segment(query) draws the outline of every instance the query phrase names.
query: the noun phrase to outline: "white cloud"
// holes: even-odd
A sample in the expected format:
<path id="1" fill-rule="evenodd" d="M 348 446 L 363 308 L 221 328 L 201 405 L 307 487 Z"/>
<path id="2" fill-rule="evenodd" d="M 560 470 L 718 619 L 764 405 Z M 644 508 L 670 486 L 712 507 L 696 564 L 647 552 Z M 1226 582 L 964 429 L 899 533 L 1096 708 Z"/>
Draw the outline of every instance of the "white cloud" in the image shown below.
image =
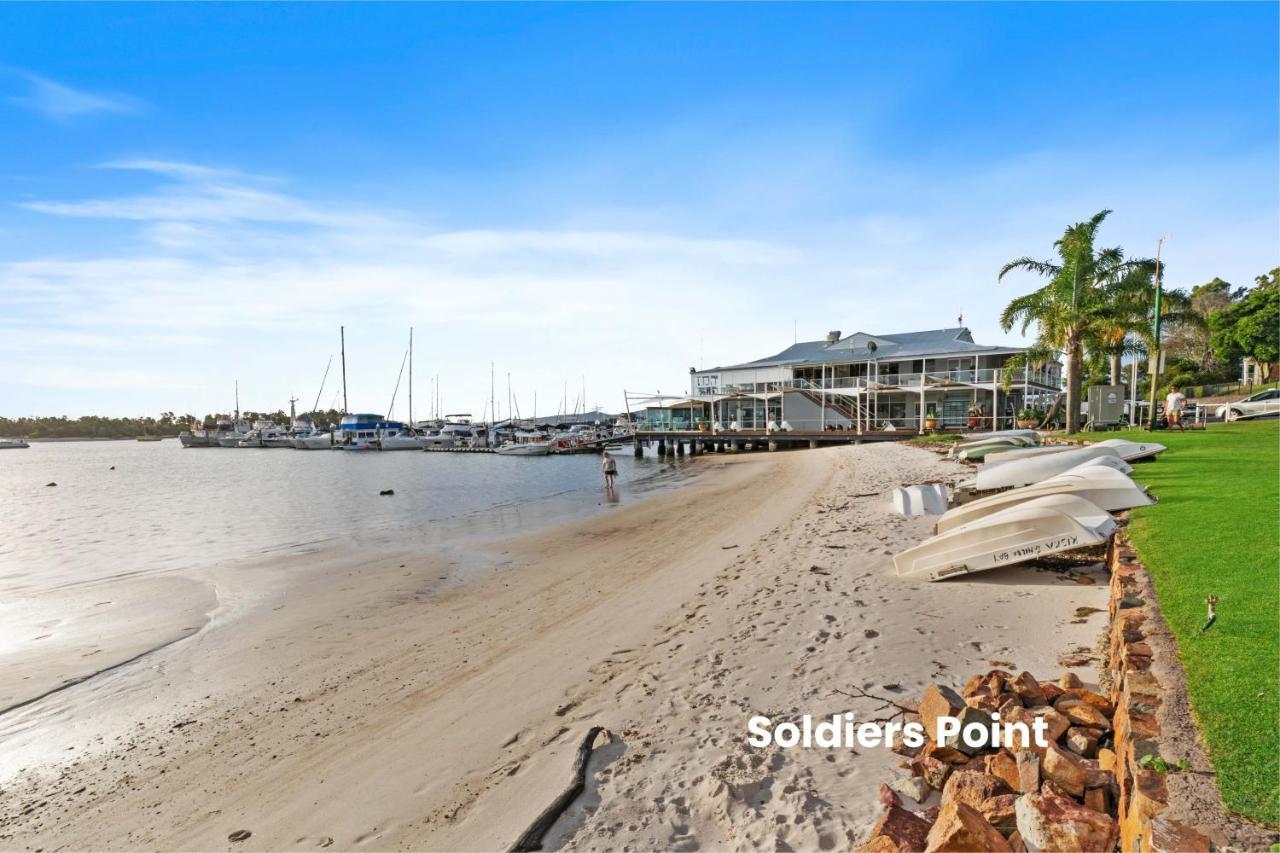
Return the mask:
<path id="1" fill-rule="evenodd" d="M 138 98 L 120 93 L 91 92 L 75 88 L 60 82 L 26 71 L 12 71 L 14 75 L 26 83 L 26 92 L 20 95 L 11 96 L 9 100 L 52 120 L 65 123 L 87 116 L 103 114 L 135 114 L 143 111 L 145 104 Z"/>
<path id="2" fill-rule="evenodd" d="M 126 195 L 28 202 L 25 209 L 54 217 L 116 220 L 132 235 L 110 250 L 34 255 L 0 264 L 0 337 L 30 342 L 33 329 L 57 345 L 25 347 L 11 356 L 50 389 L 44 397 L 0 393 L 0 399 L 53 400 L 40 411 L 62 410 L 64 400 L 79 400 L 81 411 L 126 412 L 162 407 L 203 412 L 219 406 L 238 377 L 246 408 L 276 408 L 293 393 L 310 400 L 341 325 L 346 325 L 352 407 L 377 412 L 390 397 L 410 324 L 417 327 L 418 399 L 426 398 L 423 376 L 440 375 L 447 408 L 481 412 L 488 396 L 489 362 L 511 377 L 526 413 L 536 390 L 542 411 L 585 378 L 591 403 L 619 409 L 622 389 L 679 391 L 687 384 L 687 368 L 754 359 L 833 329 L 885 333 L 951 325 L 961 311 L 980 342 L 1019 342 L 995 326 L 1000 307 L 1032 282 L 994 280 L 999 264 L 1017 255 L 1047 253 L 1060 229 L 1104 206 L 1117 207 L 1103 240 L 1139 254 L 1148 235 L 1171 229 L 1181 240 L 1170 266 L 1181 286 L 1271 267 L 1275 211 L 1201 214 L 1214 193 L 1260 171 L 1253 160 L 1219 164 L 1212 173 L 1131 177 L 1101 189 L 1068 171 L 1060 157 L 1043 154 L 934 182 L 890 172 L 858 185 L 866 196 L 839 212 L 796 213 L 801 197 L 771 221 L 735 219 L 736 210 L 700 207 L 698 193 L 678 216 L 663 216 L 661 206 L 602 218 L 583 207 L 564 220 L 522 215 L 512 227 L 438 227 L 445 216 L 403 212 L 343 198 L 316 199 L 291 190 L 287 182 L 223 167 L 159 160 L 121 160 L 104 165 L 155 177 L 156 185 Z M 1027 187 L 1063 187 L 1023 202 Z M 1152 191 L 1176 183 L 1180 194 L 1172 201 Z"/>

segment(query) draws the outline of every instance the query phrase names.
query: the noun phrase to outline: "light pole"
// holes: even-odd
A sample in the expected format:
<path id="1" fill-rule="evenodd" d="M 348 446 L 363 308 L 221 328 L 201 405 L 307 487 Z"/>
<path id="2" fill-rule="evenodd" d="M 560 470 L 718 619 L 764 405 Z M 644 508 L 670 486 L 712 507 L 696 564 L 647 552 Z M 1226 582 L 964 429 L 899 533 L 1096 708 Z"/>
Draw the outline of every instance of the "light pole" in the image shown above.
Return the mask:
<path id="1" fill-rule="evenodd" d="M 1154 349 L 1151 376 L 1151 405 L 1148 426 L 1149 431 L 1154 431 L 1156 427 L 1156 402 L 1160 369 L 1161 337 L 1162 285 L 1160 274 L 1161 260 L 1161 251 L 1164 242 L 1168 239 L 1168 235 L 1163 235 L 1158 242 L 1155 263 L 1155 291 L 1153 329 L 1153 345 Z"/>

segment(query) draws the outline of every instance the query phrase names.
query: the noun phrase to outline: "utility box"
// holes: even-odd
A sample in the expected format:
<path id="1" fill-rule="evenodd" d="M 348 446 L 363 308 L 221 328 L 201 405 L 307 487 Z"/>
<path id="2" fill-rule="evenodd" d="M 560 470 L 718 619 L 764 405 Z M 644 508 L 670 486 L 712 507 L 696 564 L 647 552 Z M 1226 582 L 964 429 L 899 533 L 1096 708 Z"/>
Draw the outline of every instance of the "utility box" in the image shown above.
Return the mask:
<path id="1" fill-rule="evenodd" d="M 1113 426 L 1125 421 L 1125 393 L 1123 385 L 1093 385 L 1088 390 L 1088 420 L 1093 428 Z"/>

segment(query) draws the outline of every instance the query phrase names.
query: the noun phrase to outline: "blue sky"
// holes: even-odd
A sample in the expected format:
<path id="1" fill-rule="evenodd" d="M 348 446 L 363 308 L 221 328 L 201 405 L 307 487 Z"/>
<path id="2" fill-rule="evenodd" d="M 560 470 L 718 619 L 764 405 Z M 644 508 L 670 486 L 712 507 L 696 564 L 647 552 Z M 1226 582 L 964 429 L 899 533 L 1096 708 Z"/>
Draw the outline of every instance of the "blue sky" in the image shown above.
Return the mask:
<path id="1" fill-rule="evenodd" d="M 1170 285 L 1189 286 L 1220 276 L 1241 285 L 1280 262 L 1276 4 L 655 5 L 0 5 L 0 354 L 0 415 L 226 410 L 237 377 L 246 409 L 313 401 L 340 324 L 347 325 L 352 409 L 387 408 L 411 323 L 416 327 L 417 397 L 428 399 L 427 377 L 439 373 L 446 410 L 482 412 L 491 362 L 511 377 L 523 411 L 556 409 L 566 383 L 608 409 L 621 407 L 621 389 L 679 392 L 690 368 L 755 358 L 834 329 L 886 333 L 952 325 L 961 314 L 981 342 L 1020 341 L 996 327 L 998 309 L 1033 281 L 994 278 L 1001 263 L 1024 254 L 1046 257 L 1063 226 L 1112 207 L 1103 241 L 1146 256 L 1165 232 Z"/>

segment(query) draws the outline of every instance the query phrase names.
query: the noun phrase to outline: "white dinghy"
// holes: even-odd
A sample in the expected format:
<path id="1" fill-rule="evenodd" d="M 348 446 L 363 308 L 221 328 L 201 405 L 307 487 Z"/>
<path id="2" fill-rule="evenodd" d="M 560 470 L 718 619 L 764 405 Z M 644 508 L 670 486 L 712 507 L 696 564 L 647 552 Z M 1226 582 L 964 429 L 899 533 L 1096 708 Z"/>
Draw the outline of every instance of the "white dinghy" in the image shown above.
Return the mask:
<path id="1" fill-rule="evenodd" d="M 1040 440 L 1040 433 L 1034 429 L 1008 429 L 1006 430 L 992 431 L 980 433 L 967 434 L 962 441 L 979 441 L 992 438 L 1007 437 L 1015 437 L 1028 439 L 1033 443 L 1038 443 Z"/>
<path id="2" fill-rule="evenodd" d="M 1035 442 L 1030 438 L 1019 436 L 994 436 L 956 442 L 951 449 L 950 456 L 959 456 L 966 452 L 977 448 L 998 447 L 1022 448 L 1034 446 Z"/>
<path id="3" fill-rule="evenodd" d="M 900 553 L 893 558 L 898 576 L 932 581 L 1011 565 L 1057 553 L 1105 543 L 1116 529 L 1116 523 L 1109 513 L 1086 500 L 1070 495 L 1050 495 L 1022 503 L 944 532 Z"/>
<path id="4" fill-rule="evenodd" d="M 941 483 L 924 483 L 894 489 L 893 500 L 895 511 L 904 516 L 911 517 L 923 515 L 943 515 L 947 510 L 946 486 Z"/>
<path id="5" fill-rule="evenodd" d="M 1081 498 L 1106 511 L 1113 512 L 1154 504 L 1155 500 L 1126 474 L 1104 465 L 1086 464 L 1035 484 L 1002 492 L 955 507 L 945 512 L 935 526 L 935 533 L 942 533 L 1028 501 L 1053 495 L 1068 495 Z"/>
<path id="6" fill-rule="evenodd" d="M 1079 445 L 1061 444 L 1063 445 L 1049 445 L 1032 447 L 1018 448 L 993 456 L 983 462 L 993 465 L 1002 464 L 1018 459 L 1024 459 L 1050 455 L 1079 449 Z"/>
<path id="7" fill-rule="evenodd" d="M 1110 447 L 1116 450 L 1122 459 L 1126 461 L 1135 461 L 1148 458 L 1153 458 L 1167 449 L 1164 445 L 1153 442 L 1139 442 L 1118 438 L 1114 438 L 1099 442 L 1094 446 Z"/>
<path id="8" fill-rule="evenodd" d="M 1133 468 L 1123 461 L 1113 447 L 1088 446 L 1075 448 L 1062 452 L 1017 459 L 997 464 L 984 463 L 978 470 L 975 482 L 977 490 L 984 491 L 1019 487 L 1042 481 L 1086 462 L 1097 459 L 1108 460 L 1102 463 L 1128 474 Z"/>

